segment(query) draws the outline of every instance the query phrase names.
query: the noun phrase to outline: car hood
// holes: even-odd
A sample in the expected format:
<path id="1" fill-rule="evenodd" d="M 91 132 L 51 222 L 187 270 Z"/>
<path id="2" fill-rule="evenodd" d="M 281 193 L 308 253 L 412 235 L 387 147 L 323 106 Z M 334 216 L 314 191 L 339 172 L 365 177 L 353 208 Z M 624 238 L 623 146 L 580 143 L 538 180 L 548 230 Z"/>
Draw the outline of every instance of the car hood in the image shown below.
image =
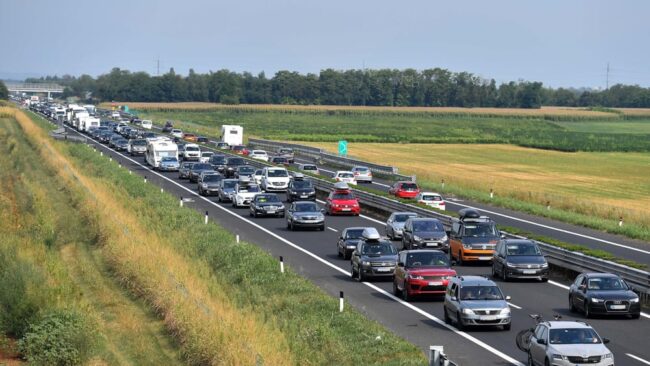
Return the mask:
<path id="1" fill-rule="evenodd" d="M 225 188 L 224 187 L 223 192 L 229 194 L 234 192 L 234 189 L 232 188 Z"/>
<path id="2" fill-rule="evenodd" d="M 539 255 L 540 256 L 508 256 L 506 260 L 510 263 L 519 264 L 542 264 L 546 262 L 545 258 L 543 256 Z"/>
<path id="3" fill-rule="evenodd" d="M 215 188 L 219 187 L 219 183 L 217 182 L 205 182 L 203 183 L 206 187 L 211 188 Z"/>
<path id="4" fill-rule="evenodd" d="M 446 236 L 446 232 L 432 231 L 417 231 L 419 232 L 414 232 L 414 235 L 416 235 L 421 238 L 426 239 L 431 239 L 436 240 L 441 239 Z"/>
<path id="5" fill-rule="evenodd" d="M 261 192 L 237 192 L 237 196 L 244 197 L 253 197 Z"/>
<path id="6" fill-rule="evenodd" d="M 346 246 L 355 246 L 355 247 L 359 244 L 360 240 L 361 239 L 345 239 L 344 242 Z"/>
<path id="7" fill-rule="evenodd" d="M 174 161 L 161 161 L 161 165 L 180 166 L 179 165 L 179 163 Z"/>
<path id="8" fill-rule="evenodd" d="M 390 225 L 395 229 L 402 230 L 404 228 L 405 224 L 405 222 L 394 222 Z"/>
<path id="9" fill-rule="evenodd" d="M 486 237 L 463 237 L 462 239 L 462 243 L 471 244 L 488 244 L 495 245 L 498 241 L 500 238 L 497 236 L 490 236 Z"/>
<path id="10" fill-rule="evenodd" d="M 590 296 L 593 297 L 606 300 L 627 300 L 632 299 L 638 297 L 635 293 L 629 290 L 611 291 L 598 291 L 590 290 L 589 293 Z"/>
<path id="11" fill-rule="evenodd" d="M 290 179 L 289 177 L 268 177 L 265 179 L 271 182 L 286 182 L 288 183 Z"/>
<path id="12" fill-rule="evenodd" d="M 261 207 L 274 206 L 278 207 L 283 206 L 283 203 L 278 201 L 279 202 L 270 202 L 256 203 L 256 206 Z"/>
<path id="13" fill-rule="evenodd" d="M 311 193 L 315 191 L 315 189 L 313 188 L 292 188 L 291 190 L 298 193 Z"/>
<path id="14" fill-rule="evenodd" d="M 292 214 L 296 217 L 314 216 L 318 216 L 323 214 L 319 211 L 302 211 L 300 212 L 295 212 Z"/>
<path id="15" fill-rule="evenodd" d="M 560 344 L 562 345 L 553 344 L 549 345 L 553 353 L 555 353 L 567 356 L 577 356 L 584 357 L 597 356 L 601 356 L 611 352 L 609 349 L 601 343 L 599 344 Z"/>
<path id="16" fill-rule="evenodd" d="M 398 257 L 397 254 L 393 254 L 395 255 L 383 255 L 377 256 L 361 255 L 362 260 L 376 262 L 382 261 L 385 262 L 396 262 Z"/>
<path id="17" fill-rule="evenodd" d="M 456 276 L 456 271 L 452 269 L 443 267 L 425 267 L 423 268 L 407 268 L 408 273 L 413 275 L 430 276 Z"/>
<path id="18" fill-rule="evenodd" d="M 502 309 L 508 307 L 507 301 L 503 300 L 461 300 L 464 307 L 472 309 Z"/>

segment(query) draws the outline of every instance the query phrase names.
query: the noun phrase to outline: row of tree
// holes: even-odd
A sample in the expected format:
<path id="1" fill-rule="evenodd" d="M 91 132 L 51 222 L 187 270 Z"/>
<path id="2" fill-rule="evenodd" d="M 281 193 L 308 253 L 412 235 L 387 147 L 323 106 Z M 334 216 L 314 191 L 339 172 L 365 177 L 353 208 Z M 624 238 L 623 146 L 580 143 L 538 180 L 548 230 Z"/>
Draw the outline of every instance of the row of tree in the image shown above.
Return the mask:
<path id="1" fill-rule="evenodd" d="M 438 68 L 419 71 L 414 69 L 344 70 L 325 69 L 318 74 L 279 71 L 270 79 L 263 72 L 257 75 L 246 72 L 240 73 L 224 70 L 202 74 L 190 70 L 187 76 L 176 74 L 173 68 L 162 76 L 152 76 L 144 72 L 135 72 L 114 68 L 108 73 L 95 78 L 88 75 L 77 77 L 67 75 L 25 80 L 29 82 L 56 82 L 66 86 L 64 96 L 75 96 L 103 101 L 172 102 L 198 101 L 203 102 L 266 104 L 320 104 L 329 105 L 499 107 L 538 108 L 542 105 L 624 107 L 650 107 L 650 89 L 634 86 L 616 85 L 605 91 L 598 91 L 544 88 L 541 82 L 522 81 L 497 84 L 494 79 L 488 80 L 466 72 L 454 72 Z"/>

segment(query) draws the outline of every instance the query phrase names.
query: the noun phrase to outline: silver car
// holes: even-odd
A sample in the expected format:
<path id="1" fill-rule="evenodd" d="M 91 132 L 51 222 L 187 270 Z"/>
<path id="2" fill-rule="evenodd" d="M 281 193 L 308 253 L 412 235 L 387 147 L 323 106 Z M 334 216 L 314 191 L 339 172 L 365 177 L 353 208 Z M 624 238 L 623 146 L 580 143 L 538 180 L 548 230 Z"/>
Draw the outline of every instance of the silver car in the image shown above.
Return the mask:
<path id="1" fill-rule="evenodd" d="M 316 228 L 321 231 L 324 231 L 325 227 L 325 218 L 323 212 L 324 210 L 319 207 L 317 203 L 310 201 L 298 201 L 293 203 L 287 210 L 286 214 L 287 224 L 287 228 L 292 231 L 298 228 Z"/>
<path id="2" fill-rule="evenodd" d="M 356 182 L 360 183 L 363 182 L 368 183 L 372 183 L 372 174 L 371 170 L 367 167 L 363 166 L 356 166 L 351 169 L 352 173 L 353 172 Z"/>
<path id="3" fill-rule="evenodd" d="M 386 236 L 392 240 L 401 239 L 403 234 L 403 229 L 405 224 L 408 219 L 414 217 L 418 217 L 417 213 L 411 212 L 395 212 L 391 214 L 386 223 L 385 232 Z"/>
<path id="4" fill-rule="evenodd" d="M 538 324 L 530 338 L 528 345 L 528 365 L 546 365 L 569 366 L 580 364 L 585 364 L 601 366 L 614 366 L 614 354 L 604 345 L 610 341 L 605 338 L 601 338 L 591 326 L 583 322 L 573 321 L 545 321 Z"/>
<path id="5" fill-rule="evenodd" d="M 492 281 L 484 277 L 478 276 L 459 276 L 449 280 L 445 296 L 443 309 L 444 311 L 444 319 L 447 324 L 455 324 L 458 329 L 462 330 L 469 326 L 501 326 L 503 330 L 510 330 L 511 326 L 511 312 L 507 300 L 511 300 L 509 296 L 504 297 L 499 287 Z"/>

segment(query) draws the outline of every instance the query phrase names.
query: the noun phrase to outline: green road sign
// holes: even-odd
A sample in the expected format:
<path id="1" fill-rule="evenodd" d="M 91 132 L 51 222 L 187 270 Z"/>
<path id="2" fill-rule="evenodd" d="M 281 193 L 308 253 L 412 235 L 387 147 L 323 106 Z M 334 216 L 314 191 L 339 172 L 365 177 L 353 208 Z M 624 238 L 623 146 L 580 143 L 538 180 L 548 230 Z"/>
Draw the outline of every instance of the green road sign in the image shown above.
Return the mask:
<path id="1" fill-rule="evenodd" d="M 338 151 L 339 155 L 344 156 L 346 156 L 348 151 L 347 146 L 347 141 L 343 140 L 340 140 L 338 143 Z"/>

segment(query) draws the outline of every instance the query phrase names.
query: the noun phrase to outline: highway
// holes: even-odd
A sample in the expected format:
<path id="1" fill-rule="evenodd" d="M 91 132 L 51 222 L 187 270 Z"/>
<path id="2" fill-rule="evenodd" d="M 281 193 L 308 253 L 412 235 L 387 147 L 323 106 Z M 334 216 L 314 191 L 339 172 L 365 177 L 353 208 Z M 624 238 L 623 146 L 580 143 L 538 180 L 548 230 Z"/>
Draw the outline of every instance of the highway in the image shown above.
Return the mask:
<path id="1" fill-rule="evenodd" d="M 497 282 L 505 294 L 512 296 L 511 303 L 513 326 L 511 331 L 481 329 L 459 332 L 455 328 L 444 324 L 441 300 L 427 299 L 406 303 L 391 294 L 392 282 L 373 282 L 359 283 L 350 279 L 350 262 L 338 258 L 336 252 L 337 233 L 347 226 L 373 226 L 383 233 L 383 222 L 366 216 L 354 217 L 326 217 L 327 231 L 287 231 L 284 219 L 274 218 L 250 219 L 247 209 L 233 209 L 230 204 L 218 204 L 215 198 L 197 196 L 196 185 L 177 178 L 177 173 L 157 173 L 145 166 L 142 158 L 132 158 L 116 152 L 103 145 L 92 142 L 98 149 L 135 173 L 147 177 L 148 183 L 163 187 L 164 191 L 177 197 L 192 198 L 184 204 L 201 212 L 208 211 L 211 219 L 251 243 L 258 245 L 275 257 L 282 256 L 291 268 L 309 279 L 332 296 L 338 297 L 340 291 L 344 291 L 347 303 L 416 345 L 424 351 L 431 345 L 444 345 L 446 354 L 459 365 L 485 365 L 524 364 L 527 356 L 516 348 L 514 337 L 518 331 L 535 325 L 527 314 L 541 314 L 548 320 L 555 314 L 561 314 L 566 319 L 584 320 L 582 316 L 569 313 L 566 280 L 557 277 L 547 283 L 527 282 Z M 588 319 L 600 335 L 611 339 L 609 347 L 615 355 L 617 365 L 637 365 L 650 364 L 650 350 L 647 346 L 650 340 L 650 317 L 644 313 L 640 320 L 622 319 Z M 473 274 L 488 275 L 491 267 L 481 266 L 454 267 L 462 275 Z"/>

